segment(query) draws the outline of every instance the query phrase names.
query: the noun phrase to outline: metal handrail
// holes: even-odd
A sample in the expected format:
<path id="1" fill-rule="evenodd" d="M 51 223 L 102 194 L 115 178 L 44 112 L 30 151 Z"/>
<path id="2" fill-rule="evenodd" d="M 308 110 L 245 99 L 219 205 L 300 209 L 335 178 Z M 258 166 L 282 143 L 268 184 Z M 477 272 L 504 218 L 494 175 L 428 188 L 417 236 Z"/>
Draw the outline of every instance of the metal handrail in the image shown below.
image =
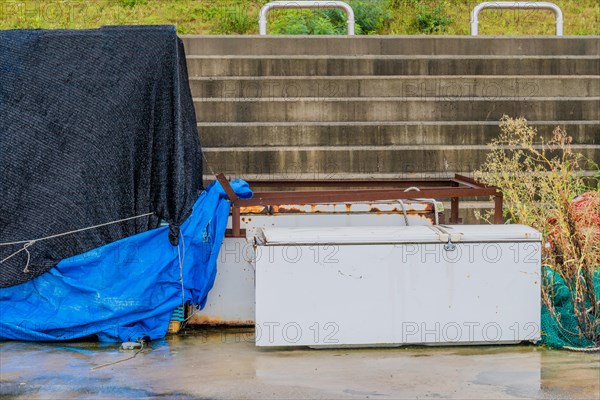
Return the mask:
<path id="1" fill-rule="evenodd" d="M 340 9 L 345 11 L 347 15 L 347 25 L 348 35 L 355 35 L 355 28 L 354 11 L 350 5 L 341 1 L 313 1 L 304 0 L 300 1 L 275 1 L 267 3 L 261 8 L 259 16 L 259 35 L 267 35 L 267 15 L 269 11 L 276 8 L 281 9 L 313 8 L 327 8 Z"/>
<path id="2" fill-rule="evenodd" d="M 547 2 L 504 2 L 484 2 L 479 4 L 472 10 L 471 17 L 471 36 L 478 36 L 478 25 L 479 21 L 478 18 L 480 12 L 485 9 L 547 9 L 554 12 L 556 19 L 556 36 L 563 36 L 563 13 L 559 6 L 553 3 Z"/>

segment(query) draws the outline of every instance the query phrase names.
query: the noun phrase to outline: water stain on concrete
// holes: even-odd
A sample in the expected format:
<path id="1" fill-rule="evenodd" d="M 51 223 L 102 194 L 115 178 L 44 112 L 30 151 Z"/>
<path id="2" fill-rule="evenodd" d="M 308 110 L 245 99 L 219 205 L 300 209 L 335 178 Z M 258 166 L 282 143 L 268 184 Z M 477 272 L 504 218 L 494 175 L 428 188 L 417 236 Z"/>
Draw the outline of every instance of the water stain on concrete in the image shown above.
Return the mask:
<path id="1" fill-rule="evenodd" d="M 551 350 L 533 346 L 426 347 L 385 349 L 339 349 L 317 350 L 300 348 L 263 350 L 254 346 L 252 332 L 247 330 L 212 330 L 190 332 L 155 342 L 131 360 L 97 369 L 91 369 L 130 357 L 132 353 L 119 350 L 119 346 L 88 342 L 63 344 L 55 343 L 27 343 L 7 342 L 0 344 L 0 397 L 19 399 L 48 399 L 164 398 L 183 399 L 278 399 L 282 398 L 351 399 L 444 398 L 497 399 L 531 398 L 600 399 L 600 355 Z"/>

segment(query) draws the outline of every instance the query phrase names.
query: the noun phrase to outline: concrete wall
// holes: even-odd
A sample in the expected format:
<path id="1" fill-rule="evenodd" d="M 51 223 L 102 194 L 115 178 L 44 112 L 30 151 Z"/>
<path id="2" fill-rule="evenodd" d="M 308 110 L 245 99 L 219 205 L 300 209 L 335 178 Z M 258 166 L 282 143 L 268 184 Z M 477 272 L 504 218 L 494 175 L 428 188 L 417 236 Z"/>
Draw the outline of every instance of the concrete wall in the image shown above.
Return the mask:
<path id="1" fill-rule="evenodd" d="M 456 173 L 470 173 L 484 162 L 487 143 L 498 134 L 498 121 L 503 114 L 526 117 L 545 137 L 559 124 L 574 137 L 575 149 L 600 162 L 600 40 L 596 37 L 520 37 L 364 36 L 360 37 L 204 36 L 182 36 L 187 52 L 191 87 L 195 98 L 198 126 L 208 162 L 213 171 L 250 179 L 263 178 L 401 178 L 450 176 Z"/>

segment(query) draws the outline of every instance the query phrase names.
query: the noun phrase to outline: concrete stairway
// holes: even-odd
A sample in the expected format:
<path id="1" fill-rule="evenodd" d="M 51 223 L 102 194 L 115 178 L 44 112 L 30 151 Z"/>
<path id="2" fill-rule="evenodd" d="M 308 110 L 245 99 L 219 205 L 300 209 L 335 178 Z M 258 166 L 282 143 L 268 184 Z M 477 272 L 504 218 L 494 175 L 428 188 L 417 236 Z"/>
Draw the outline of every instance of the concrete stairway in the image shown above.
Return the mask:
<path id="1" fill-rule="evenodd" d="M 596 37 L 377 37 L 326 37 L 184 36 L 200 135 L 209 167 L 204 169 L 209 180 L 210 170 L 248 179 L 407 178 L 440 177 L 472 172 L 484 161 L 489 141 L 498 134 L 498 121 L 503 114 L 525 117 L 547 137 L 556 125 L 564 126 L 574 138 L 574 149 L 600 162 L 600 40 Z"/>

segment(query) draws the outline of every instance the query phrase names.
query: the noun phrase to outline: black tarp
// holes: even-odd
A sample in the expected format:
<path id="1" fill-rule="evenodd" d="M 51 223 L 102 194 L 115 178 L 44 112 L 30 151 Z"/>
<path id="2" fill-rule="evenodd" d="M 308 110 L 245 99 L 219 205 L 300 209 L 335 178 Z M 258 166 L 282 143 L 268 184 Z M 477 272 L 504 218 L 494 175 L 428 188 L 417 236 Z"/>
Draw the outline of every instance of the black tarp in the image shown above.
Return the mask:
<path id="1" fill-rule="evenodd" d="M 193 103 L 189 87 L 183 46 L 173 27 L 156 26 L 152 27 L 108 27 L 92 30 L 22 30 L 0 31 L 0 262 L 22 248 L 23 244 L 6 246 L 2 243 L 36 239 L 153 212 L 152 216 L 127 221 L 36 243 L 0 264 L 0 287 L 12 286 L 29 280 L 49 270 L 63 259 L 158 226 L 162 218 L 172 225 L 171 243 L 176 243 L 178 225 L 185 220 L 202 189 L 202 164 Z"/>

